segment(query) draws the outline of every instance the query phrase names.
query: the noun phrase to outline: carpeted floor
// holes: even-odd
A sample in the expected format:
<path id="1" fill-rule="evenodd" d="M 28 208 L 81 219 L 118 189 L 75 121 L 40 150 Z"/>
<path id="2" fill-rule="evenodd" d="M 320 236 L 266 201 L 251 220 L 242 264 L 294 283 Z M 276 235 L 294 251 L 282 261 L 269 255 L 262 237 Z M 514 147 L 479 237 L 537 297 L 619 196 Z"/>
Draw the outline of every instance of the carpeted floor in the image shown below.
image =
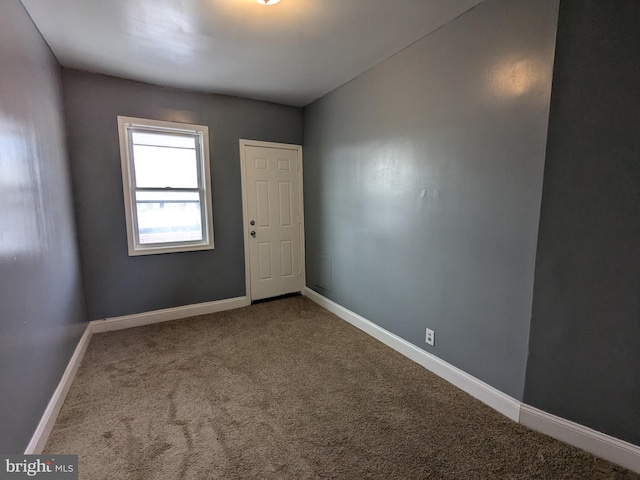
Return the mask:
<path id="1" fill-rule="evenodd" d="M 80 479 L 295 479 L 318 478 L 351 479 L 639 479 L 640 476 L 520 426 L 324 310 L 302 296 L 206 316 L 95 335 L 46 446 L 46 453 L 79 453 Z"/>

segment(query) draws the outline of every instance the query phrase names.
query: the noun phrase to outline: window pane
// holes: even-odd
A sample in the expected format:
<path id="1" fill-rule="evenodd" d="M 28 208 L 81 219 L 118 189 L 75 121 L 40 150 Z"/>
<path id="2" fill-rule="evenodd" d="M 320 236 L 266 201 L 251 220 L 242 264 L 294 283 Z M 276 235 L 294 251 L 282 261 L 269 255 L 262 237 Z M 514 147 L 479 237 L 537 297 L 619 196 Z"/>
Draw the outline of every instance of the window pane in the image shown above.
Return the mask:
<path id="1" fill-rule="evenodd" d="M 192 135 L 180 135 L 156 133 L 132 132 L 133 145 L 145 145 L 167 147 L 187 148 L 194 149 L 195 147 L 195 137 Z"/>
<path id="2" fill-rule="evenodd" d="M 167 187 L 178 188 L 198 188 L 197 158 L 195 149 L 190 149 L 134 145 L 133 149 L 136 183 L 137 188 L 163 188 Z"/>
<path id="3" fill-rule="evenodd" d="M 203 240 L 202 229 L 202 221 L 199 192 L 172 192 L 161 191 L 157 192 L 136 192 L 136 202 L 138 225 L 138 243 L 143 244 L 152 244 L 189 241 L 198 241 Z"/>

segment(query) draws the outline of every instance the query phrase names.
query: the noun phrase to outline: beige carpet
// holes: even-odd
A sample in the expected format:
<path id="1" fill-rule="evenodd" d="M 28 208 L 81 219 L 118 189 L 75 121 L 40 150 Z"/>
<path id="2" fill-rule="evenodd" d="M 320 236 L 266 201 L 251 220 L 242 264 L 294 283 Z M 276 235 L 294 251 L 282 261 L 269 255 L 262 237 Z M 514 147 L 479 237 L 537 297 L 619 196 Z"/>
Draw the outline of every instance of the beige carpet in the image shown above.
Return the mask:
<path id="1" fill-rule="evenodd" d="M 518 425 L 302 297 L 297 297 L 226 312 L 94 336 L 46 447 L 46 453 L 79 453 L 81 479 L 294 479 L 317 478 L 354 479 L 368 478 L 389 479 L 636 479 L 640 476 Z"/>

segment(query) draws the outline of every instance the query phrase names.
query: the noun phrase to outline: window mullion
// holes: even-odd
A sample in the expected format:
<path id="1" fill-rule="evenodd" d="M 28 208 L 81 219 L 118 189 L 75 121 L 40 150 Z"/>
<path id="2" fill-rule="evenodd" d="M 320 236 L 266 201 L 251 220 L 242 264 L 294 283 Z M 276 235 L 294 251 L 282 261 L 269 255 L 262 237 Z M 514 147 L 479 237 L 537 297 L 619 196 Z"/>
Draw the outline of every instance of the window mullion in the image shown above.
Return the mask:
<path id="1" fill-rule="evenodd" d="M 136 191 L 169 192 L 198 192 L 202 190 L 201 188 L 185 188 L 163 187 L 135 187 Z"/>

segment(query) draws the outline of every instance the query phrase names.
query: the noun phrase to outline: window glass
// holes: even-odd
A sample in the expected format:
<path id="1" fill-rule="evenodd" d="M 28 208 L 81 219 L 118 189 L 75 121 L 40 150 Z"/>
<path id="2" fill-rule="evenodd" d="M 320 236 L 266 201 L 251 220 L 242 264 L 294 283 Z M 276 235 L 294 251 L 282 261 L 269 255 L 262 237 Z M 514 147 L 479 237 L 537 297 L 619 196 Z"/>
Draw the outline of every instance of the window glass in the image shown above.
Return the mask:
<path id="1" fill-rule="evenodd" d="M 136 187 L 141 188 L 198 188 L 198 174 L 196 150 L 192 149 L 161 147 L 134 145 L 133 150 Z"/>
<path id="2" fill-rule="evenodd" d="M 199 192 L 192 192 L 143 191 L 137 193 L 136 203 L 138 226 L 138 239 L 141 244 L 191 241 L 203 239 L 202 223 Z"/>
<path id="3" fill-rule="evenodd" d="M 170 147 L 194 149 L 197 147 L 193 136 L 189 136 L 166 133 L 158 134 L 159 133 L 137 132 L 132 132 L 132 140 L 134 145 L 144 145 L 164 147 Z"/>

